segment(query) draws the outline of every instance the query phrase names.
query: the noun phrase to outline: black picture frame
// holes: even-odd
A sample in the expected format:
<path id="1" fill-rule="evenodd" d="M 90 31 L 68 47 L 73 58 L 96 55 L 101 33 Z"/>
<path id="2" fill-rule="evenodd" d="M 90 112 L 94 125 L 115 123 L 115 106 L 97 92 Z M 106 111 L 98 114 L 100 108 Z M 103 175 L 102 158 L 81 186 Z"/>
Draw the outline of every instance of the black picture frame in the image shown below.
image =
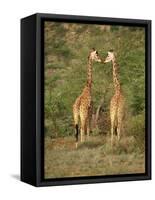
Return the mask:
<path id="1" fill-rule="evenodd" d="M 50 186 L 74 184 L 102 183 L 107 182 L 125 181 L 146 180 L 151 180 L 151 20 L 127 19 L 110 18 L 67 15 L 45 14 L 38 13 L 21 19 L 21 181 L 28 183 L 35 186 Z M 146 78 L 145 82 L 146 96 L 146 142 L 146 159 L 145 165 L 146 172 L 142 174 L 112 175 L 104 176 L 78 177 L 68 178 L 48 179 L 44 179 L 43 167 L 44 163 L 44 144 L 43 140 L 44 136 L 44 113 L 43 109 L 44 101 L 44 97 L 43 93 L 44 89 L 44 51 L 44 43 L 43 38 L 44 32 L 42 26 L 45 20 L 64 22 L 84 23 L 91 24 L 105 24 L 112 25 L 135 26 L 140 26 L 145 27 L 145 60 L 146 68 L 145 66 Z"/>

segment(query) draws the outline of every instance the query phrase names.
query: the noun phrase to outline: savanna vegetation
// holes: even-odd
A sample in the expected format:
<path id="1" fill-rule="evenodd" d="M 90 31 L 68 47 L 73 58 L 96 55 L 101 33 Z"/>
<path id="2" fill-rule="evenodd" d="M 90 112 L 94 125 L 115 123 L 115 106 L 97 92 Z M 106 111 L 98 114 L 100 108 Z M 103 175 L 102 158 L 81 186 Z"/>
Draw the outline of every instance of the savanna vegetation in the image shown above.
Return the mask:
<path id="1" fill-rule="evenodd" d="M 138 27 L 112 26 L 94 25 L 67 23 L 61 23 L 45 22 L 45 102 L 45 178 L 60 177 L 118 174 L 137 173 L 141 173 L 145 171 L 145 80 L 145 29 Z M 92 89 L 93 107 L 92 132 L 89 141 L 80 145 L 78 149 L 75 149 L 75 145 L 74 130 L 72 112 L 72 106 L 75 100 L 81 93 L 86 82 L 87 62 L 88 55 L 91 48 L 95 48 L 104 59 L 109 49 L 114 49 L 119 66 L 119 77 L 126 101 L 125 117 L 123 127 L 123 134 L 120 142 L 114 144 L 113 148 L 110 147 L 110 129 L 109 106 L 110 100 L 114 92 L 112 78 L 112 67 L 111 62 L 105 65 L 102 63 L 93 63 L 93 85 Z"/>

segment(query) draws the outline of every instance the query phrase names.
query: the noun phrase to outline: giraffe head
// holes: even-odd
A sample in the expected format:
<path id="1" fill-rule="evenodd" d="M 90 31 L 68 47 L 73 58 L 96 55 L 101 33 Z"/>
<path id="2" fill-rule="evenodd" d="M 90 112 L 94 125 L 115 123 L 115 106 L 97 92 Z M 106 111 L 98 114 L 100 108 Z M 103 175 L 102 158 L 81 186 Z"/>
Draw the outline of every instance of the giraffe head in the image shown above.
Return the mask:
<path id="1" fill-rule="evenodd" d="M 93 47 L 91 51 L 89 54 L 88 58 L 90 61 L 101 62 L 102 62 L 102 61 L 98 53 L 98 51 L 96 51 Z"/>
<path id="2" fill-rule="evenodd" d="M 109 50 L 111 51 L 108 51 L 107 56 L 104 61 L 104 63 L 107 63 L 112 61 L 112 63 L 115 59 L 115 55 L 113 50 Z"/>

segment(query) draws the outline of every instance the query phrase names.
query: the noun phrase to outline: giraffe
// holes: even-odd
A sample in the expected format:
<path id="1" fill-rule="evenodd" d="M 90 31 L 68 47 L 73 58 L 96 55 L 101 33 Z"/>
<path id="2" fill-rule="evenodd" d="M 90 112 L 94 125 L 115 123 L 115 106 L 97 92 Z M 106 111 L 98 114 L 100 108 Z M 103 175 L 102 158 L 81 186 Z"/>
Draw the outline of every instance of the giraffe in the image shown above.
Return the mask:
<path id="1" fill-rule="evenodd" d="M 113 145 L 113 139 L 115 130 L 116 130 L 118 142 L 120 139 L 122 127 L 123 122 L 124 112 L 125 99 L 122 93 L 121 87 L 118 76 L 118 68 L 119 66 L 117 62 L 116 63 L 116 58 L 114 53 L 113 50 L 110 50 L 105 60 L 104 59 L 104 63 L 112 62 L 113 70 L 113 78 L 114 90 L 114 94 L 112 98 L 111 97 L 110 106 L 110 111 L 111 129 L 111 145 Z"/>
<path id="2" fill-rule="evenodd" d="M 79 127 L 79 118 L 81 127 L 80 128 L 81 142 L 85 141 L 84 140 L 84 134 L 87 134 L 87 137 L 89 137 L 90 129 L 91 116 L 92 106 L 92 97 L 91 93 L 92 85 L 92 65 L 93 61 L 97 62 L 101 62 L 101 58 L 99 56 L 97 51 L 93 48 L 90 52 L 88 57 L 87 76 L 87 81 L 85 86 L 80 96 L 78 96 L 73 105 L 73 114 L 75 130 L 76 144 L 76 148 L 78 147 L 78 143 Z"/>

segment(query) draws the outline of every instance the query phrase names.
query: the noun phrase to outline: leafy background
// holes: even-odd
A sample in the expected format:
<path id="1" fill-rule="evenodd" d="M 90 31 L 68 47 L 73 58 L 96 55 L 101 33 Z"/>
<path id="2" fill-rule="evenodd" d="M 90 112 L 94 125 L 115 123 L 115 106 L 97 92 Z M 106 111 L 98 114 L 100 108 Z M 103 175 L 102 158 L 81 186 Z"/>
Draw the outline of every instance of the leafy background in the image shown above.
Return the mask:
<path id="1" fill-rule="evenodd" d="M 72 106 L 75 100 L 81 93 L 86 82 L 87 62 L 87 58 L 90 50 L 94 48 L 98 51 L 101 57 L 105 58 L 109 49 L 114 49 L 119 65 L 119 77 L 126 101 L 125 117 L 123 133 L 126 137 L 133 137 L 135 142 L 131 142 L 133 147 L 132 151 L 144 153 L 145 147 L 145 65 L 145 28 L 140 27 L 97 25 L 51 22 L 47 22 L 45 22 L 45 83 L 45 139 L 47 139 L 49 144 L 51 139 L 59 138 L 74 137 L 74 130 L 72 112 Z M 92 119 L 92 136 L 110 136 L 109 103 L 112 96 L 114 94 L 112 78 L 112 64 L 110 63 L 105 65 L 101 63 L 93 63 L 93 86 L 92 90 L 93 102 L 93 116 L 96 116 L 97 109 L 100 107 L 99 117 L 96 125 Z M 117 153 L 121 150 L 117 149 Z M 126 146 L 129 145 L 127 141 Z M 51 153 L 47 151 L 48 155 Z M 49 156 L 47 160 L 48 163 Z"/>

